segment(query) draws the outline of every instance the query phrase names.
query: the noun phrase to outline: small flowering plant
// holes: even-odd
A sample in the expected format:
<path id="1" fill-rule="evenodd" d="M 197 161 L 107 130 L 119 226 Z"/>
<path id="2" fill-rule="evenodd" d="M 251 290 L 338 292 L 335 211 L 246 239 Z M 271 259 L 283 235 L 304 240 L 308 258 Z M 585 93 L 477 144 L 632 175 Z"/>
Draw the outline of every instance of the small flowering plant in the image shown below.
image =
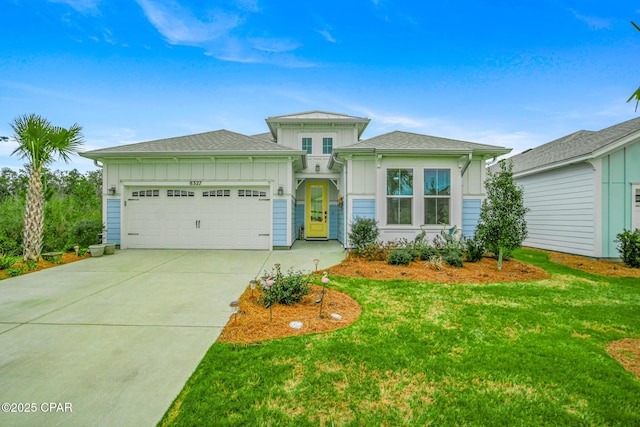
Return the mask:
<path id="1" fill-rule="evenodd" d="M 291 305 L 302 300 L 303 297 L 309 293 L 308 276 L 300 271 L 296 271 L 291 268 L 283 275 L 280 264 L 275 264 L 270 274 L 266 272 L 261 283 L 265 294 L 262 301 L 267 307 L 276 303 L 286 305 Z"/>

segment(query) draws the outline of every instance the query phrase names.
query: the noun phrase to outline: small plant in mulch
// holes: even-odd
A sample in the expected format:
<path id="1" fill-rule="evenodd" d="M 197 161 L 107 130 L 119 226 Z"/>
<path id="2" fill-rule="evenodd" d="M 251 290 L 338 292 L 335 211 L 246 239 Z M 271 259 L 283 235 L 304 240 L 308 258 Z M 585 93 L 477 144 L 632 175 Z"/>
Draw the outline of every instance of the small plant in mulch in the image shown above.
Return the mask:
<path id="1" fill-rule="evenodd" d="M 297 271 L 290 268 L 285 275 L 282 273 L 280 264 L 275 264 L 270 273 L 265 272 L 263 283 L 263 287 L 265 294 L 262 299 L 262 302 L 267 308 L 274 304 L 291 305 L 301 301 L 303 297 L 309 293 L 308 275 L 301 271 Z M 272 285 L 267 285 L 268 280 Z"/>

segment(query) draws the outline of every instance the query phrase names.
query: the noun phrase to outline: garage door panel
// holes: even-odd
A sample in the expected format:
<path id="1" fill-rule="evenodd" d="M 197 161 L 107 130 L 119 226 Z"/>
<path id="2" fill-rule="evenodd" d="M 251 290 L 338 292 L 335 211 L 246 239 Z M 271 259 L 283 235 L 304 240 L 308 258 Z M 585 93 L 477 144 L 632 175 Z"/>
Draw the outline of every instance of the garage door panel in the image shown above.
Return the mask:
<path id="1" fill-rule="evenodd" d="M 126 205 L 128 246 L 133 248 L 238 249 L 268 249 L 270 245 L 270 200 L 266 198 L 267 188 L 245 187 L 241 189 L 227 188 L 170 189 L 160 187 L 131 189 L 127 194 L 151 194 L 153 197 L 137 198 L 131 197 Z"/>

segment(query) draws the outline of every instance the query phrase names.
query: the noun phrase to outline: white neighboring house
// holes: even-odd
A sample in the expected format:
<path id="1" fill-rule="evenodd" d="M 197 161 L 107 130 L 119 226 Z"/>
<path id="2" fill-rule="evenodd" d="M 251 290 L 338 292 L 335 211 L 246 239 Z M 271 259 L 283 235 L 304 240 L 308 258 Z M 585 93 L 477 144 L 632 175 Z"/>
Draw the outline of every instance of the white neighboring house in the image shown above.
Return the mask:
<path id="1" fill-rule="evenodd" d="M 524 203 L 530 210 L 526 217 L 529 235 L 523 244 L 527 246 L 598 258 L 618 258 L 619 254 L 616 248 L 615 238 L 623 229 L 640 228 L 640 117 L 597 131 L 579 131 L 512 157 L 514 180 L 524 187 Z"/>
<path id="2" fill-rule="evenodd" d="M 103 168 L 104 211 L 108 240 L 126 248 L 260 249 L 289 248 L 297 239 L 316 240 L 336 239 L 349 248 L 348 236 L 351 222 L 359 216 L 378 220 L 382 239 L 414 238 L 423 226 L 432 238 L 445 226 L 459 226 L 467 236 L 473 234 L 478 220 L 481 202 L 485 196 L 486 160 L 511 152 L 508 148 L 397 131 L 364 140 L 360 139 L 370 119 L 320 111 L 312 111 L 266 118 L 269 133 L 250 136 L 223 130 L 106 148 L 81 153 Z"/>

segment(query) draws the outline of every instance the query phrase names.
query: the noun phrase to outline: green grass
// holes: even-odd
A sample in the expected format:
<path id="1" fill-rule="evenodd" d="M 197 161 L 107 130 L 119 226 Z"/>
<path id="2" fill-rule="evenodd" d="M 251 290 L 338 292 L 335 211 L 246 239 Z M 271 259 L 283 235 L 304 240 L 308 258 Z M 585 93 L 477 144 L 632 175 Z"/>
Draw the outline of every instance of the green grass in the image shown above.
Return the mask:
<path id="1" fill-rule="evenodd" d="M 528 283 L 462 284 L 439 284 L 404 281 L 380 281 L 332 276 L 331 285 L 352 295 L 364 308 L 360 319 L 348 328 L 327 333 L 275 340 L 255 345 L 214 344 L 160 423 L 170 425 L 263 426 L 346 425 L 367 426 L 466 425 L 470 426 L 589 425 L 623 426 L 640 425 L 640 381 L 607 354 L 604 347 L 608 342 L 625 337 L 640 338 L 640 284 L 637 279 L 600 277 L 549 262 L 544 252 L 520 250 L 514 255 L 517 259 L 540 266 L 553 274 L 550 279 Z"/>

